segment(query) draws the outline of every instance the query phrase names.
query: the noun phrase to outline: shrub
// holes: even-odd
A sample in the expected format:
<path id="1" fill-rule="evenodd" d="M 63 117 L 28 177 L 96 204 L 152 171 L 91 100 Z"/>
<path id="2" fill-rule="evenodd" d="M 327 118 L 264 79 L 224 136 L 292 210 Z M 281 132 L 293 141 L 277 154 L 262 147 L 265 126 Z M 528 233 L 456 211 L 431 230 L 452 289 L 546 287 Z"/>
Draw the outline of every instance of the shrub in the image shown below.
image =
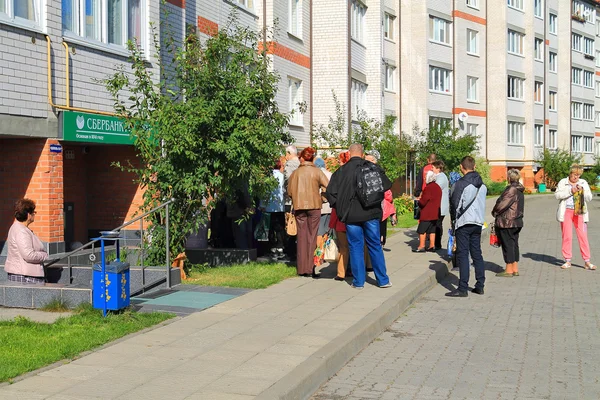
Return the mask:
<path id="1" fill-rule="evenodd" d="M 505 189 L 508 183 L 504 182 L 498 182 L 494 181 L 487 184 L 488 193 L 487 191 L 488 196 L 489 195 L 496 196 L 501 194 Z"/>
<path id="2" fill-rule="evenodd" d="M 580 160 L 579 156 L 573 155 L 568 151 L 560 149 L 554 150 L 545 149 L 543 153 L 536 160 L 544 171 L 545 181 L 549 188 L 555 187 L 558 182 L 569 175 L 570 167 L 574 164 L 578 164 Z"/>
<path id="3" fill-rule="evenodd" d="M 597 176 L 593 171 L 586 171 L 582 174 L 581 178 L 588 182 L 589 185 L 594 185 L 596 184 Z"/>
<path id="4" fill-rule="evenodd" d="M 406 214 L 413 213 L 414 209 L 414 200 L 409 194 L 404 194 L 399 197 L 393 199 L 393 203 L 395 207 L 397 215 L 402 215 Z"/>

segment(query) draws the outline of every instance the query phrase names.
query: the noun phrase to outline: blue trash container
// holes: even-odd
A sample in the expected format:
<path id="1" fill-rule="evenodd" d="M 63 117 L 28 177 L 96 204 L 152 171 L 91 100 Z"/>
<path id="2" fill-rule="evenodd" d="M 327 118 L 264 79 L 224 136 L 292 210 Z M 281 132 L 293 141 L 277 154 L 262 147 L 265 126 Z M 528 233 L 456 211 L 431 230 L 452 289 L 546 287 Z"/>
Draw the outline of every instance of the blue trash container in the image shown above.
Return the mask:
<path id="1" fill-rule="evenodd" d="M 106 264 L 104 278 L 102 275 L 102 268 L 101 264 L 93 264 L 93 282 L 92 299 L 93 307 L 98 309 L 115 310 L 119 310 L 130 305 L 130 264 L 125 262 L 114 261 Z"/>

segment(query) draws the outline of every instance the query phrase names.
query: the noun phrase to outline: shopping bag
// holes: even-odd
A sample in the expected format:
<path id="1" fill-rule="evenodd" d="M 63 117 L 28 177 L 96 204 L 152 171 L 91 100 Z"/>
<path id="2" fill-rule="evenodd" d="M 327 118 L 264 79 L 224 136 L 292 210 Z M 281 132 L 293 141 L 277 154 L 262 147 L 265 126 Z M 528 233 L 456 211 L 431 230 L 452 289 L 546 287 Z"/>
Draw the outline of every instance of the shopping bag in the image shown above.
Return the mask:
<path id="1" fill-rule="evenodd" d="M 327 235 L 327 240 L 325 241 L 324 248 L 324 260 L 330 262 L 334 262 L 338 260 L 339 255 L 339 251 L 336 243 L 332 234 L 328 234 L 330 235 Z"/>
<path id="2" fill-rule="evenodd" d="M 448 239 L 447 252 L 448 256 L 452 257 L 453 253 L 454 253 L 456 248 L 455 245 L 455 238 L 454 234 L 453 229 L 449 229 L 448 232 Z"/>
<path id="3" fill-rule="evenodd" d="M 414 200 L 413 218 L 416 220 L 419 220 L 420 218 L 420 209 L 418 200 Z"/>
<path id="4" fill-rule="evenodd" d="M 270 213 L 263 213 L 259 222 L 254 231 L 254 238 L 258 241 L 269 241 L 269 233 L 270 221 L 271 217 Z"/>
<path id="5" fill-rule="evenodd" d="M 497 236 L 494 223 L 491 223 L 490 226 L 490 245 L 493 247 L 500 247 L 501 244 L 500 241 L 499 237 Z"/>
<path id="6" fill-rule="evenodd" d="M 290 212 L 286 212 L 285 214 L 286 234 L 290 236 L 296 236 L 297 234 L 297 229 L 296 220 L 292 209 Z"/>

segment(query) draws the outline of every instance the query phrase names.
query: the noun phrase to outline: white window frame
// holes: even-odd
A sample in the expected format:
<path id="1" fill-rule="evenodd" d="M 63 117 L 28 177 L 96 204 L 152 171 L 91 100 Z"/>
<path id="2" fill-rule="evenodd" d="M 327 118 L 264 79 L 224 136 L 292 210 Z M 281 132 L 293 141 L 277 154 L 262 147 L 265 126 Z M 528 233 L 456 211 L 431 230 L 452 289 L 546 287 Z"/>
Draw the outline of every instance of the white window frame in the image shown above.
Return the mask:
<path id="1" fill-rule="evenodd" d="M 474 136 L 478 135 L 477 134 L 478 126 L 478 124 L 474 124 L 468 123 L 466 129 L 467 134 Z"/>
<path id="2" fill-rule="evenodd" d="M 589 136 L 583 136 L 583 152 L 586 153 L 593 153 L 594 143 L 594 138 Z"/>
<path id="3" fill-rule="evenodd" d="M 544 94 L 544 83 L 540 81 L 535 81 L 534 86 L 534 102 L 538 104 L 543 104 Z"/>
<path id="4" fill-rule="evenodd" d="M 572 135 L 571 138 L 571 152 L 574 153 L 581 153 L 582 151 L 582 146 L 581 148 L 582 142 L 582 136 L 578 135 Z"/>
<path id="5" fill-rule="evenodd" d="M 288 33 L 298 38 L 303 39 L 303 0 L 289 0 L 288 15 Z"/>
<path id="6" fill-rule="evenodd" d="M 583 104 L 584 103 L 572 101 L 574 102 L 571 102 L 571 118 L 574 119 L 581 120 L 582 118 L 582 108 Z"/>
<path id="7" fill-rule="evenodd" d="M 595 84 L 594 77 L 594 72 L 586 70 L 583 70 L 583 86 L 587 88 L 594 88 L 594 82 Z"/>
<path id="8" fill-rule="evenodd" d="M 253 10 L 254 8 L 254 1 L 256 0 L 232 0 L 233 2 L 238 4 L 248 9 Z"/>
<path id="9" fill-rule="evenodd" d="M 11 25 L 30 30 L 41 31 L 45 30 L 45 21 L 46 17 L 45 13 L 46 5 L 46 0 L 32 0 L 34 5 L 31 18 L 26 18 L 16 15 L 15 4 L 15 0 L 0 0 L 0 2 L 4 4 L 4 12 L 0 11 L 0 22 Z"/>
<path id="10" fill-rule="evenodd" d="M 518 10 L 523 11 L 523 0 L 507 0 L 507 3 L 508 7 L 513 8 Z"/>
<path id="11" fill-rule="evenodd" d="M 600 68 L 600 50 L 595 50 L 595 66 L 599 68 Z"/>
<path id="12" fill-rule="evenodd" d="M 351 38 L 360 43 L 363 43 L 365 38 L 366 14 L 367 9 L 365 5 L 357 0 L 352 0 L 351 7 Z"/>
<path id="13" fill-rule="evenodd" d="M 583 70 L 581 68 L 573 67 L 572 68 L 572 76 L 571 83 L 574 85 L 582 86 L 582 74 Z"/>
<path id="14" fill-rule="evenodd" d="M 546 146 L 550 149 L 556 149 L 557 147 L 557 130 L 555 129 L 549 129 L 548 134 L 548 140 L 547 142 L 548 146 Z"/>
<path id="15" fill-rule="evenodd" d="M 396 67 L 388 65 L 385 65 L 384 87 L 385 90 L 391 92 L 395 92 L 396 89 L 395 85 L 395 81 Z"/>
<path id="16" fill-rule="evenodd" d="M 548 64 L 548 68 L 549 72 L 557 73 L 557 53 L 553 52 L 549 52 L 549 56 L 548 57 L 549 61 Z"/>
<path id="17" fill-rule="evenodd" d="M 367 102 L 366 95 L 367 85 L 364 83 L 354 79 L 352 79 L 352 119 L 357 121 L 358 111 L 365 111 Z"/>
<path id="18" fill-rule="evenodd" d="M 543 19 L 543 0 L 534 0 L 534 16 L 538 18 Z"/>
<path id="19" fill-rule="evenodd" d="M 572 36 L 572 44 L 571 49 L 578 52 L 582 52 L 582 35 L 578 34 L 573 32 L 571 36 Z"/>
<path id="20" fill-rule="evenodd" d="M 583 112 L 582 119 L 588 121 L 594 121 L 595 112 L 594 109 L 594 104 L 584 103 L 583 106 Z"/>
<path id="21" fill-rule="evenodd" d="M 290 115 L 289 120 L 289 125 L 296 126 L 303 126 L 303 116 L 300 110 L 300 104 L 303 100 L 303 88 L 302 81 L 298 79 L 292 77 L 288 77 L 288 95 L 289 107 L 288 107 Z"/>
<path id="22" fill-rule="evenodd" d="M 595 40 L 592 38 L 584 37 L 583 40 L 583 53 L 586 55 L 594 57 L 595 47 Z"/>
<path id="23" fill-rule="evenodd" d="M 540 124 L 535 124 L 534 127 L 534 146 L 538 147 L 542 147 L 543 145 L 544 130 L 544 126 Z"/>
<path id="24" fill-rule="evenodd" d="M 396 17 L 390 14 L 386 13 L 384 13 L 384 20 L 383 24 L 384 28 L 384 38 L 393 42 L 395 41 L 395 23 Z"/>
<path id="25" fill-rule="evenodd" d="M 512 121 L 508 121 L 507 126 L 507 143 L 514 145 L 523 145 L 523 140 L 525 123 L 518 122 Z"/>
<path id="26" fill-rule="evenodd" d="M 542 61 L 543 63 L 544 55 L 544 43 L 543 39 L 538 38 L 534 38 L 534 59 L 537 61 Z"/>
<path id="27" fill-rule="evenodd" d="M 107 0 L 98 0 L 98 18 L 95 23 L 97 30 L 96 34 L 100 37 L 91 37 L 87 35 L 86 12 L 86 0 L 74 0 L 73 2 L 76 9 L 74 15 L 73 25 L 74 31 L 63 25 L 63 36 L 68 39 L 73 39 L 74 41 L 88 43 L 95 47 L 122 52 L 127 50 L 127 42 L 131 39 L 129 35 L 129 22 L 130 0 L 122 0 L 121 9 L 121 43 L 113 43 L 109 42 L 110 38 L 109 16 Z M 139 30 L 139 39 L 138 46 L 143 49 L 146 47 L 147 41 L 146 31 L 148 26 L 146 7 L 146 0 L 139 0 L 140 23 Z"/>
<path id="28" fill-rule="evenodd" d="M 576 0 L 572 4 L 572 14 L 584 18 L 586 22 L 591 23 L 595 23 L 596 20 L 595 9 L 587 4 Z"/>
<path id="29" fill-rule="evenodd" d="M 600 22 L 597 18 L 596 25 L 596 36 L 600 36 Z"/>
<path id="30" fill-rule="evenodd" d="M 467 77 L 467 101 L 472 102 L 479 102 L 478 77 L 468 76 Z"/>
<path id="31" fill-rule="evenodd" d="M 595 114 L 595 126 L 596 128 L 600 128 L 600 112 L 596 111 Z"/>
<path id="32" fill-rule="evenodd" d="M 508 53 L 518 55 L 523 55 L 524 40 L 525 35 L 519 32 L 509 29 L 507 33 L 507 49 Z"/>
<path id="33" fill-rule="evenodd" d="M 600 81 L 596 81 L 595 84 L 595 97 L 600 97 Z"/>
<path id="34" fill-rule="evenodd" d="M 439 67 L 431 66 L 429 68 L 429 90 L 432 92 L 448 94 L 452 94 L 452 72 L 453 71 Z"/>
<path id="35" fill-rule="evenodd" d="M 508 88 L 507 95 L 508 99 L 515 100 L 524 100 L 524 80 L 525 79 L 509 75 L 508 77 L 507 88 Z"/>
<path id="36" fill-rule="evenodd" d="M 548 107 L 549 111 L 557 111 L 557 92 L 555 91 L 549 91 L 548 94 Z"/>
<path id="37" fill-rule="evenodd" d="M 451 21 L 429 15 L 429 40 L 432 42 L 452 46 L 452 25 Z"/>
<path id="38" fill-rule="evenodd" d="M 468 7 L 476 9 L 479 9 L 479 0 L 466 0 L 465 2 Z"/>
<path id="39" fill-rule="evenodd" d="M 548 29 L 549 33 L 556 35 L 557 35 L 557 16 L 556 14 L 550 13 L 549 16 L 549 24 Z"/>
<path id="40" fill-rule="evenodd" d="M 475 55 L 479 56 L 479 32 L 475 30 L 469 29 L 467 29 L 467 54 Z"/>

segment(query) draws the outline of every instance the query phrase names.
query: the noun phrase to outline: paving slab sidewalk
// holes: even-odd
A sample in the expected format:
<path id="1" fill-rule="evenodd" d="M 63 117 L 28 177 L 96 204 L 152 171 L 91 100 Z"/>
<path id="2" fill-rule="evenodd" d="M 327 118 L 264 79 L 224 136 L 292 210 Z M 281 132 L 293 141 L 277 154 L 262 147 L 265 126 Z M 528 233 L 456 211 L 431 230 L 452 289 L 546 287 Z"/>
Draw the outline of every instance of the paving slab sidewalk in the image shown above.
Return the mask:
<path id="1" fill-rule="evenodd" d="M 372 272 L 363 291 L 352 289 L 347 282 L 340 282 L 330 279 L 292 278 L 263 290 L 254 291 L 150 331 L 132 336 L 61 366 L 42 370 L 12 384 L 0 386 L 0 398 L 51 399 L 213 399 L 300 399 L 308 397 L 396 319 L 419 297 L 430 289 L 447 274 L 447 264 L 437 253 L 413 254 L 408 243 L 414 242 L 414 230 L 404 230 L 388 239 L 386 256 L 388 271 L 394 287 L 386 289 L 377 288 Z M 334 267 L 327 268 L 332 279 Z"/>

